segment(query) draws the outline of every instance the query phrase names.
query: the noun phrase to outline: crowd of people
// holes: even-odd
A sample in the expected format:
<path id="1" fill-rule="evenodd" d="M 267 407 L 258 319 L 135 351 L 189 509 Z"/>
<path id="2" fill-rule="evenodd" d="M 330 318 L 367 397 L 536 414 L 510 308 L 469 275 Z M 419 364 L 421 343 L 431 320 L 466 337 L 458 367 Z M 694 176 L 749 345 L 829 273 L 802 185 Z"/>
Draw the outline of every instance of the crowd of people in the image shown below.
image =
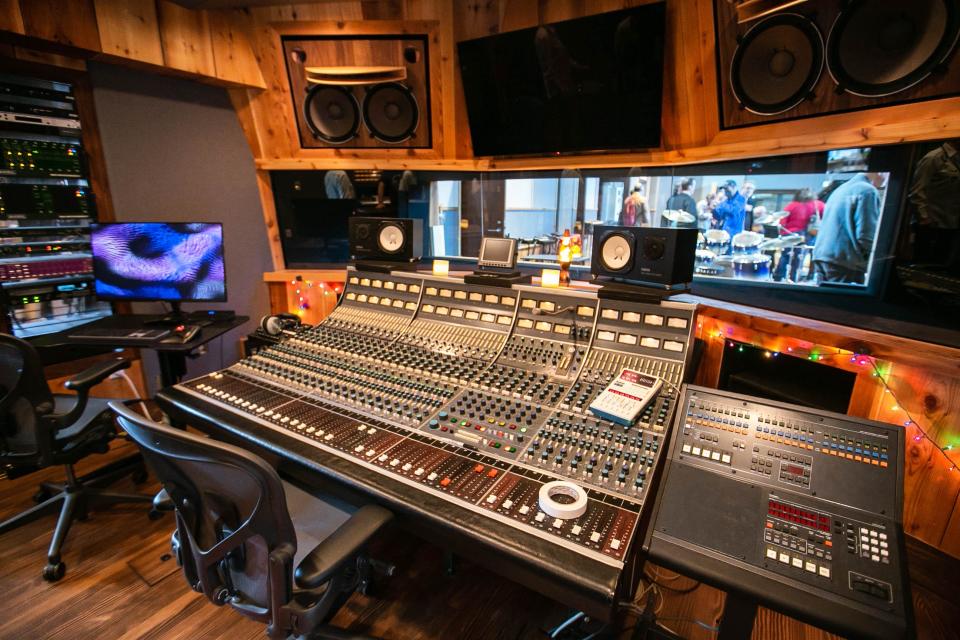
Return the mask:
<path id="1" fill-rule="evenodd" d="M 695 179 L 689 178 L 680 179 L 665 204 L 665 211 L 684 212 L 696 221 L 688 223 L 704 232 L 710 229 L 719 229 L 728 233 L 731 238 L 744 231 L 763 231 L 763 223 L 778 225 L 780 236 L 802 236 L 804 245 L 812 246 L 812 268 L 820 282 L 864 284 L 881 211 L 881 192 L 885 187 L 885 173 L 859 173 L 847 180 L 834 180 L 816 195 L 808 187 L 797 190 L 791 201 L 782 208 L 785 215 L 770 217 L 770 212 L 755 200 L 756 185 L 748 180 L 740 184 L 729 178 L 697 202 L 693 195 L 696 189 Z M 652 215 L 641 184 L 633 188 L 625 200 L 620 223 L 629 226 L 649 226 Z"/>

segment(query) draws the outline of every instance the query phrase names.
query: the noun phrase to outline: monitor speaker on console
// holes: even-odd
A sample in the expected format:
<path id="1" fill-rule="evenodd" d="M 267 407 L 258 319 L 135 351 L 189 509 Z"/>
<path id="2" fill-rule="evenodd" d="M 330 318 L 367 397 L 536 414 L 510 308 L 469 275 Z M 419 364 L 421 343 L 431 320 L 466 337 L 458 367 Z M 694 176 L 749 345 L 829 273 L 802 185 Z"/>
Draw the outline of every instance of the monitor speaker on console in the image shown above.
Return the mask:
<path id="1" fill-rule="evenodd" d="M 283 44 L 301 148 L 381 148 L 385 147 L 430 148 L 432 144 L 430 112 L 429 72 L 426 36 L 405 35 L 393 37 L 283 37 Z"/>
<path id="2" fill-rule="evenodd" d="M 810 0 L 745 24 L 738 24 L 736 7 L 725 0 L 715 0 L 718 55 L 723 127 L 728 128 L 960 94 L 960 56 L 955 54 L 960 28 L 960 0 L 851 0 L 840 4 L 832 0 Z"/>
<path id="3" fill-rule="evenodd" d="M 595 229 L 591 268 L 595 276 L 630 282 L 651 284 L 666 287 L 689 283 L 693 280 L 694 261 L 698 229 L 613 226 L 600 226 Z"/>
<path id="4" fill-rule="evenodd" d="M 423 244 L 422 231 L 422 223 L 420 219 L 394 218 L 354 217 L 349 220 L 349 230 L 350 252 L 352 258 L 358 261 L 376 261 L 388 263 L 413 263 L 421 257 Z"/>

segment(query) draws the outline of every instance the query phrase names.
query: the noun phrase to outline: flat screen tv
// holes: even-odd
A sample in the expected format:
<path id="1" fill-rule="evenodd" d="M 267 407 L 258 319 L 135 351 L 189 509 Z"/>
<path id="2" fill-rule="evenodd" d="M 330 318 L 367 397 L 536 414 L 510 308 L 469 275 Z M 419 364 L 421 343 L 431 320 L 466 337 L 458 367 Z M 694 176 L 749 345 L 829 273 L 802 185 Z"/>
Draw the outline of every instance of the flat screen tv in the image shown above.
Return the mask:
<path id="1" fill-rule="evenodd" d="M 460 42 L 458 50 L 474 154 L 478 156 L 523 155 L 651 148 L 660 145 L 664 58 L 665 4 L 661 2 L 621 11 L 606 13 Z"/>

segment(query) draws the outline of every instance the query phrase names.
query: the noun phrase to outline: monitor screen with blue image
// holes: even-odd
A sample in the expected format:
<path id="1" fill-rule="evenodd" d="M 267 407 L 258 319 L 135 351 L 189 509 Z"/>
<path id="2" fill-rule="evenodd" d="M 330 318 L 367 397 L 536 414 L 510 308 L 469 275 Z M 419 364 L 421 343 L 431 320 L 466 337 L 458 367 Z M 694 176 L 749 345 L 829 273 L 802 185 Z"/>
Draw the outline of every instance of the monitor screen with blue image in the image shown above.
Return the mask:
<path id="1" fill-rule="evenodd" d="M 196 301 L 222 302 L 226 300 L 226 295 L 222 225 L 218 223 L 176 223 L 139 222 L 98 224 L 91 225 L 91 241 L 97 297 L 106 300 L 126 300 L 183 302 Z"/>

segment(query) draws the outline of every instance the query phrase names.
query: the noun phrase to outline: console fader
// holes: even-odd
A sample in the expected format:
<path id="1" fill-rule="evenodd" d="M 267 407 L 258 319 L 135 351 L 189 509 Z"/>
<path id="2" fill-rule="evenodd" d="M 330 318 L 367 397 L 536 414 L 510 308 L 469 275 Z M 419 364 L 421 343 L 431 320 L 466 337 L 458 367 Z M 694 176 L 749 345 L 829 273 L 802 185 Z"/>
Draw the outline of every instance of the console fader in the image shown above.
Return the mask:
<path id="1" fill-rule="evenodd" d="M 757 600 L 846 635 L 877 637 L 903 637 L 908 630 L 911 607 L 906 576 L 902 525 L 903 428 L 736 394 L 688 386 L 674 424 L 669 459 L 657 500 L 649 547 L 653 560 L 736 591 L 748 593 Z"/>
<path id="2" fill-rule="evenodd" d="M 529 534 L 613 567 L 623 567 L 661 453 L 692 342 L 693 305 L 603 301 L 590 292 L 544 290 L 534 287 L 494 288 L 420 274 L 371 274 L 351 271 L 340 304 L 323 323 L 259 352 L 227 369 L 178 386 L 189 398 L 194 415 L 209 403 L 296 438 Z M 588 403 L 621 368 L 630 366 L 665 378 L 661 394 L 636 424 L 626 428 L 589 414 Z M 573 482 L 586 499 L 580 515 L 557 517 L 546 514 L 540 495 L 546 484 L 560 480 Z"/>

